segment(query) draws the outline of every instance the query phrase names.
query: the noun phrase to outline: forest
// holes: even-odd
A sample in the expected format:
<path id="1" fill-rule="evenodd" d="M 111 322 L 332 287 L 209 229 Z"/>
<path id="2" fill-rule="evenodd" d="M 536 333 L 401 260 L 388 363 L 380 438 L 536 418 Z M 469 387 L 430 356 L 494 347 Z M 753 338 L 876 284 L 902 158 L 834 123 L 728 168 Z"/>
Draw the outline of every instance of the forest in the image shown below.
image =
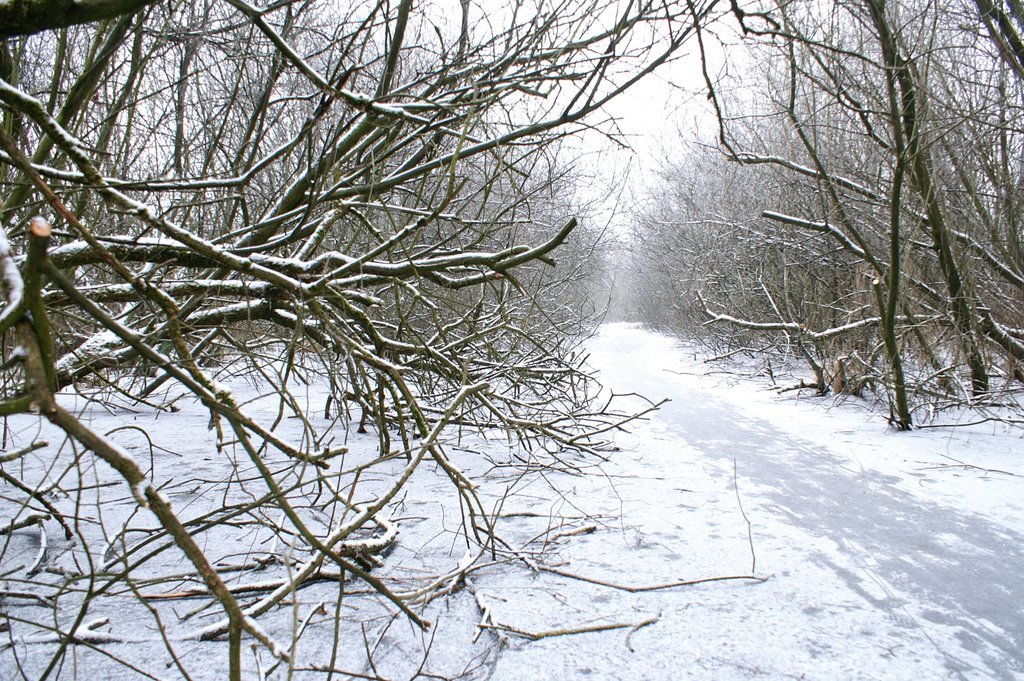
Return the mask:
<path id="1" fill-rule="evenodd" d="M 659 291 L 659 296 L 640 295 L 633 303 L 646 323 L 704 341 L 721 353 L 785 354 L 801 358 L 813 377 L 805 386 L 822 393 L 882 395 L 894 427 L 910 430 L 930 412 L 965 404 L 1010 405 L 1022 382 L 1024 265 L 1019 204 L 1022 184 L 1020 111 L 1024 70 L 1024 7 L 982 1 L 962 3 L 788 3 L 772 10 L 734 10 L 733 34 L 721 38 L 715 29 L 697 29 L 708 99 L 718 127 L 691 136 L 683 160 L 668 160 L 636 220 L 638 288 Z M 711 46 L 732 45 L 727 58 L 714 58 Z"/>
<path id="2" fill-rule="evenodd" d="M 429 635 L 437 609 L 492 565 L 517 564 L 543 571 L 536 537 L 519 546 L 502 531 L 512 499 L 528 476 L 583 475 L 616 452 L 613 435 L 648 417 L 662 402 L 602 391 L 585 343 L 609 314 L 694 342 L 722 358 L 746 354 L 771 367 L 797 357 L 809 371 L 799 389 L 876 400 L 893 430 L 912 431 L 937 412 L 966 406 L 1009 424 L 1021 424 L 1020 390 L 1024 377 L 1024 127 L 1024 8 L 1015 0 L 830 0 L 816 3 L 704 0 L 372 0 L 278 0 L 261 7 L 244 0 L 28 0 L 0 5 L 0 234 L 3 451 L 0 456 L 0 677 L 67 678 L 100 669 L 111 678 L 381 678 L 373 659 L 392 625 Z M 629 215 L 630 233 L 613 235 L 582 188 L 595 161 L 577 154 L 578 139 L 627 146 L 608 110 L 639 82 L 669 68 L 688 70 L 707 125 L 684 135 Z M 392 556 L 408 549 L 403 520 L 449 537 L 449 554 L 412 574 L 389 568 Z M 540 544 L 592 531 L 541 514 Z M 452 499 L 451 518 L 413 511 L 436 496 Z M 356 621 L 345 610 L 372 601 L 374 619 Z M 488 606 L 477 594 L 485 634 L 516 634 L 486 623 Z M 358 674 L 337 658 L 344 647 L 358 651 Z M 316 589 L 327 595 L 304 611 L 297 595 Z M 494 470 L 508 476 L 500 486 L 482 484 Z M 107 633 L 113 612 L 129 630 Z"/>

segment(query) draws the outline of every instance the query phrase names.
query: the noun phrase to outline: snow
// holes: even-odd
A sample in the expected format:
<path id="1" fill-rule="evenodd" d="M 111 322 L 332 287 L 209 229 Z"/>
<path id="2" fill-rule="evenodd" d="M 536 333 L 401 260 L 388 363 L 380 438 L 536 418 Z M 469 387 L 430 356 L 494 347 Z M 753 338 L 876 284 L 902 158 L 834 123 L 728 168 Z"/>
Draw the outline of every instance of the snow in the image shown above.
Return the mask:
<path id="1" fill-rule="evenodd" d="M 846 678 L 1016 678 L 1024 674 L 1024 617 L 1018 608 L 1024 555 L 1021 551 L 1022 430 L 1001 423 L 900 433 L 886 426 L 883 416 L 861 401 L 779 396 L 765 382 L 711 375 L 700 359 L 677 348 L 671 340 L 622 326 L 605 330 L 594 362 L 612 369 L 605 377 L 620 390 L 639 390 L 655 400 L 665 394 L 675 398 L 649 424 L 667 446 L 689 445 L 700 452 L 681 451 L 696 480 L 706 475 L 725 482 L 736 471 L 739 497 L 751 522 L 759 574 L 772 575 L 755 597 L 739 596 L 756 613 L 762 600 L 777 602 L 764 610 L 778 619 L 763 630 L 745 626 L 736 645 L 756 650 L 738 678 L 760 670 L 769 677 Z M 796 634 L 771 643 L 769 651 L 759 638 L 774 629 Z M 642 434 L 631 447 L 649 461 L 654 453 Z M 714 518 L 705 517 L 696 526 L 714 527 Z M 640 355 L 642 363 L 622 358 Z M 642 364 L 662 369 L 644 372 Z M 719 552 L 700 551 L 705 558 Z"/>
<path id="2" fill-rule="evenodd" d="M 13 258 L 10 244 L 5 231 L 0 228 L 0 273 L 6 290 L 2 292 L 6 297 L 4 309 L 0 313 L 0 323 L 5 329 L 11 325 L 7 318 L 11 315 L 20 314 L 24 292 L 24 283 Z"/>
<path id="3" fill-rule="evenodd" d="M 1024 428 L 993 420 L 973 425 L 959 425 L 977 420 L 980 414 L 966 409 L 937 416 L 923 428 L 902 434 L 888 426 L 882 406 L 855 397 L 815 397 L 812 390 L 779 396 L 766 380 L 754 381 L 721 374 L 714 378 L 715 367 L 705 364 L 692 349 L 686 354 L 672 347 L 664 366 L 672 371 L 671 380 L 679 391 L 701 390 L 736 407 L 750 417 L 763 419 L 794 437 L 811 442 L 842 460 L 841 466 L 852 472 L 872 472 L 891 477 L 891 483 L 907 493 L 950 508 L 961 508 L 965 505 L 1011 530 L 1019 531 L 1024 513 L 1024 499 L 1019 476 L 1024 474 Z"/>
<path id="4" fill-rule="evenodd" d="M 316 667 L 404 680 L 420 673 L 495 679 L 1024 679 L 1024 536 L 1024 472 L 1021 428 L 998 422 L 897 434 L 868 402 L 772 391 L 766 379 L 727 374 L 669 339 L 629 325 L 614 323 L 589 342 L 591 363 L 620 408 L 671 397 L 659 411 L 615 434 L 617 449 L 607 459 L 561 453 L 566 465 L 534 458 L 501 442 L 447 430 L 438 436 L 452 465 L 476 483 L 484 508 L 496 510 L 498 533 L 518 555 L 480 550 L 463 540 L 459 495 L 441 465 L 428 458 L 411 470 L 402 456 L 366 466 L 352 501 L 365 508 L 384 498 L 399 475 L 409 472 L 409 483 L 386 508 L 386 518 L 398 528 L 397 543 L 373 574 L 410 598 L 430 628 L 423 632 L 357 580 L 314 582 L 256 621 L 263 632 L 286 648 L 297 678 L 327 678 Z M 195 518 L 235 500 L 199 494 L 196 484 L 226 476 L 207 429 L 209 415 L 201 406 L 179 401 L 177 414 L 101 407 L 62 395 L 100 433 L 128 423 L 145 430 L 155 447 L 131 430 L 110 435 L 150 470 L 151 480 L 186 518 Z M 160 678 L 178 678 L 152 616 L 131 594 L 113 589 L 96 596 L 86 618 L 90 641 Z M 226 679 L 225 643 L 195 636 L 224 618 L 219 609 L 186 599 L 151 602 L 192 679 Z M 30 599 L 0 600 L 17 644 L 0 650 L 0 678 L 16 677 L 14 653 L 31 678 L 40 674 L 55 649 L 53 633 L 27 626 L 25 619 L 54 623 L 52 610 Z M 106 494 L 109 503 L 83 507 L 97 527 L 152 527 L 123 488 L 116 496 L 108 474 L 84 455 L 66 470 L 80 470 L 84 496 Z M 7 589 L 29 589 L 14 568 L 38 552 L 38 525 L 12 533 L 0 558 Z M 127 668 L 79 644 L 58 677 L 136 678 Z M 242 546 L 269 551 L 260 538 L 225 529 L 222 535 L 200 534 L 197 539 L 219 564 L 243 562 Z M 248 640 L 242 648 L 247 677 L 286 678 L 288 666 Z M 276 403 L 239 380 L 220 378 L 260 421 L 274 419 Z M 346 433 L 338 422 L 335 436 L 350 448 L 343 467 L 368 464 L 377 436 Z M 25 453 L 19 464 L 26 481 L 60 473 L 52 448 Z M 60 442 L 37 418 L 11 419 L 17 447 L 39 437 Z M 230 585 L 268 585 L 289 570 L 268 565 L 265 570 L 224 574 Z M 165 550 L 143 566 L 146 577 L 165 571 L 188 572 L 186 565 Z M 70 627 L 80 589 L 61 592 L 61 627 Z M 310 555 L 277 544 L 294 577 Z M 295 386 L 296 395 L 314 406 L 323 397 L 322 386 Z M 51 556 L 70 549 L 49 524 Z M 5 524 L 18 509 L 0 500 L 0 518 Z M 238 599 L 250 609 L 265 593 Z M 141 591 L 165 591 L 167 581 Z"/>
<path id="5" fill-rule="evenodd" d="M 83 357 L 88 358 L 101 356 L 107 351 L 121 347 L 121 339 L 110 330 L 101 330 L 93 335 L 81 344 L 74 352 L 64 356 L 58 362 L 57 371 L 70 371 L 78 360 Z"/>

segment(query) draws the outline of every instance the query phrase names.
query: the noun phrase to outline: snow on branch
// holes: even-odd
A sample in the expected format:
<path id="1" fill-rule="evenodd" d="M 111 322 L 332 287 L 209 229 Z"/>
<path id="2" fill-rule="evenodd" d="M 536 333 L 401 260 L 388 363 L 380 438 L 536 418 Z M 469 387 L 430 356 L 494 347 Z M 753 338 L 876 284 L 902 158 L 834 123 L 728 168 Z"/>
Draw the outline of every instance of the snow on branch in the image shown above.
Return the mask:
<path id="1" fill-rule="evenodd" d="M 761 216 L 766 219 L 830 235 L 840 243 L 845 249 L 861 258 L 866 258 L 865 251 L 855 243 L 838 228 L 826 222 L 816 222 L 767 210 L 762 212 Z"/>
<path id="2" fill-rule="evenodd" d="M 879 196 L 875 191 L 855 181 L 839 176 L 828 174 L 824 174 L 813 168 L 805 166 L 779 156 L 768 156 L 758 155 L 748 152 L 740 152 L 729 157 L 734 160 L 745 165 L 768 164 L 777 165 L 793 171 L 805 176 L 833 183 L 838 186 L 851 191 L 872 200 L 879 200 Z"/>
<path id="3" fill-rule="evenodd" d="M 724 314 L 712 312 L 708 307 L 701 293 L 697 292 L 697 297 L 705 313 L 710 319 L 710 323 L 723 322 L 742 328 L 760 331 L 778 331 L 795 334 L 801 337 L 813 340 L 827 340 L 863 328 L 876 326 L 881 322 L 881 318 L 876 316 L 866 318 L 820 331 L 814 331 L 807 328 L 804 324 L 793 322 L 759 322 L 742 319 Z"/>

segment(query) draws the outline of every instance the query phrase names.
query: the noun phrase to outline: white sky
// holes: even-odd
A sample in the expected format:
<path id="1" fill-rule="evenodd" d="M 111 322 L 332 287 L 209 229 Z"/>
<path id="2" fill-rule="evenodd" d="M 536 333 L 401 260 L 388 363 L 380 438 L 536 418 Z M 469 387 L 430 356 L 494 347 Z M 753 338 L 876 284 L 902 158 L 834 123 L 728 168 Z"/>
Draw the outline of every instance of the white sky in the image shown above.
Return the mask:
<path id="1" fill-rule="evenodd" d="M 623 210 L 643 198 L 647 186 L 656 180 L 658 171 L 668 159 L 685 152 L 686 144 L 698 137 L 705 142 L 717 137 L 717 127 L 707 98 L 696 39 L 692 37 L 677 58 L 639 82 L 625 94 L 609 103 L 604 116 L 614 118 L 622 140 L 631 147 L 627 149 L 594 132 L 585 133 L 579 140 L 579 149 L 586 154 L 580 169 L 595 176 L 581 193 L 581 197 L 599 201 L 603 206 L 603 218 L 616 232 L 623 233 L 628 229 L 629 217 Z M 724 54 L 715 37 L 705 32 L 705 46 L 710 60 L 716 64 L 724 62 Z M 596 115 L 591 122 L 602 121 L 602 116 Z"/>
<path id="2" fill-rule="evenodd" d="M 580 167 L 587 176 L 593 174 L 593 181 L 582 189 L 581 198 L 598 201 L 604 206 L 602 220 L 608 220 L 611 227 L 621 234 L 628 226 L 628 216 L 622 212 L 642 197 L 646 186 L 653 181 L 665 160 L 682 149 L 684 141 L 698 128 L 711 132 L 712 121 L 707 117 L 703 95 L 699 90 L 703 84 L 698 57 L 688 54 L 684 59 L 669 65 L 636 84 L 633 89 L 610 104 L 605 115 L 614 118 L 622 140 L 631 148 L 625 148 L 594 132 L 585 133 L 579 140 L 579 149 L 585 155 Z"/>

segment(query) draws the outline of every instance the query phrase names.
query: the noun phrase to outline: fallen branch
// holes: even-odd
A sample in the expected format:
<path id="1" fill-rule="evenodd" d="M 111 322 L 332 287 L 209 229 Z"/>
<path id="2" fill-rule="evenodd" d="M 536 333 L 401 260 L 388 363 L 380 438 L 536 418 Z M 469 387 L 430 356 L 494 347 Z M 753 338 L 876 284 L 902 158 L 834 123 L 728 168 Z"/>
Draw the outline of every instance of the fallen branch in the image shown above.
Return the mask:
<path id="1" fill-rule="evenodd" d="M 537 632 L 533 632 L 498 623 L 488 624 L 481 623 L 477 625 L 479 628 L 511 634 L 533 641 L 556 637 L 617 630 L 622 629 L 630 629 L 631 633 L 641 628 L 657 622 L 660 618 L 660 614 L 638 623 L 623 623 L 603 624 L 550 630 Z"/>
<path id="2" fill-rule="evenodd" d="M 531 561 L 531 565 L 538 570 L 572 579 L 631 593 L 643 593 L 697 585 L 701 584 L 724 581 L 753 581 L 761 583 L 768 581 L 769 577 L 761 577 L 754 575 L 719 576 L 688 580 L 682 580 L 660 584 L 635 586 L 631 585 L 625 585 L 576 574 L 556 568 L 537 564 Z"/>
<path id="3" fill-rule="evenodd" d="M 639 623 L 633 627 L 627 635 L 625 641 L 625 643 L 630 652 L 635 652 L 631 640 L 633 635 L 642 628 L 654 623 L 660 619 L 660 613 L 654 617 Z"/>
<path id="4" fill-rule="evenodd" d="M 279 589 L 295 582 L 287 577 L 276 579 L 228 586 L 228 591 L 234 595 L 262 593 Z M 143 593 L 139 595 L 148 601 L 175 600 L 211 596 L 209 590 L 202 588 L 195 588 L 163 593 Z M 294 584 L 293 590 L 297 591 L 319 581 L 342 581 L 346 574 L 340 570 L 320 569 L 306 578 L 299 584 Z M 357 593 L 346 589 L 347 594 Z M 368 589 L 366 593 L 372 593 Z"/>
<path id="5" fill-rule="evenodd" d="M 15 521 L 13 519 L 6 524 L 0 527 L 0 536 L 6 535 L 18 530 L 40 523 L 51 518 L 50 514 L 31 514 L 20 520 Z"/>
<path id="6" fill-rule="evenodd" d="M 48 446 L 48 442 L 42 441 L 37 441 L 25 447 L 20 448 L 11 452 L 7 452 L 0 454 L 0 464 L 9 462 L 20 458 L 27 454 Z"/>
<path id="7" fill-rule="evenodd" d="M 756 574 L 756 554 L 754 546 L 752 531 L 752 525 L 743 507 L 738 488 L 738 478 L 737 463 L 734 458 L 734 467 L 733 476 L 734 490 L 739 510 L 747 526 L 748 542 L 752 561 L 751 568 L 751 574 Z"/>

